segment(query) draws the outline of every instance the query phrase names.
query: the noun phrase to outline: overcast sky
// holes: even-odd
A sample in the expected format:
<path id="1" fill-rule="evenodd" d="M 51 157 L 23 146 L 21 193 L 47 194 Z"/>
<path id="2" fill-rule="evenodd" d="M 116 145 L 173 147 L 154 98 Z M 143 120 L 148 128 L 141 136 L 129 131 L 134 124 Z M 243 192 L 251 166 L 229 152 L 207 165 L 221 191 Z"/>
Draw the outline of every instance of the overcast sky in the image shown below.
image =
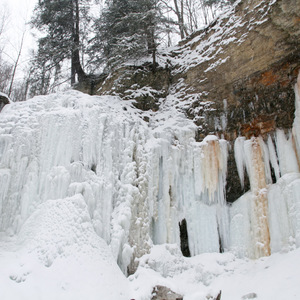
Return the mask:
<path id="1" fill-rule="evenodd" d="M 5 28 L 4 51 L 3 58 L 13 63 L 17 56 L 23 32 L 25 31 L 24 47 L 23 47 L 21 60 L 19 66 L 19 72 L 25 67 L 26 62 L 29 58 L 29 53 L 30 49 L 34 48 L 34 40 L 30 31 L 30 26 L 25 24 L 31 19 L 32 13 L 34 7 L 38 0 L 0 0 L 0 10 L 5 10 L 8 14 L 8 21 Z"/>

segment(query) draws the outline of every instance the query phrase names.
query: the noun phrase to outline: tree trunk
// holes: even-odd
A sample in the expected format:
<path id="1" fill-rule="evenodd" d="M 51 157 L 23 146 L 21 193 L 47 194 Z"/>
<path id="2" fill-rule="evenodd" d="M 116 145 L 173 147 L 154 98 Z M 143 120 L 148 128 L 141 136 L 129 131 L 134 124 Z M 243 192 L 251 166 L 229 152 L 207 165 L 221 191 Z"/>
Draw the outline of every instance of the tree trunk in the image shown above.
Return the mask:
<path id="1" fill-rule="evenodd" d="M 151 26 L 149 31 L 147 33 L 147 38 L 148 50 L 148 54 L 150 54 L 152 55 L 153 71 L 157 70 L 156 69 L 156 44 L 154 35 L 154 31 L 153 27 L 155 26 Z"/>
<path id="2" fill-rule="evenodd" d="M 8 97 L 12 96 L 11 95 L 14 81 L 15 73 L 16 75 L 16 70 L 18 65 L 22 50 L 24 41 L 25 34 L 25 30 L 22 35 L 22 37 L 19 50 L 18 53 L 17 58 L 14 65 L 13 72 L 11 78 L 10 86 L 9 88 Z"/>
<path id="3" fill-rule="evenodd" d="M 79 48 L 80 48 L 79 26 L 80 17 L 79 14 L 79 5 L 78 0 L 73 0 L 75 4 L 75 17 L 73 31 L 73 45 L 71 61 L 71 84 L 75 84 L 75 76 L 77 73 L 78 79 L 78 81 L 81 82 L 85 79 L 86 79 L 86 75 L 81 65 L 80 58 Z"/>
<path id="4" fill-rule="evenodd" d="M 175 11 L 176 17 L 177 15 L 179 29 L 181 38 L 182 40 L 186 35 L 186 33 L 184 25 L 183 12 L 183 1 L 181 0 L 180 5 L 181 3 L 181 7 L 179 10 L 178 1 L 176 0 L 174 0 Z"/>

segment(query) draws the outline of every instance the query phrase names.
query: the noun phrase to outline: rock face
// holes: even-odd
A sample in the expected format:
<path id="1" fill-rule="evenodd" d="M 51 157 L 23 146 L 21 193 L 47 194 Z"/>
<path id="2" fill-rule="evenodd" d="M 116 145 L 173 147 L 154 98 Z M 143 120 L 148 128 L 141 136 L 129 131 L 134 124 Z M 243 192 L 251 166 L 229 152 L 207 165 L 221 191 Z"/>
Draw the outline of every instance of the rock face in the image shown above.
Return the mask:
<path id="1" fill-rule="evenodd" d="M 152 296 L 151 300 L 181 300 L 184 298 L 180 295 L 175 293 L 168 288 L 163 286 L 157 286 L 153 289 Z"/>
<path id="2" fill-rule="evenodd" d="M 226 139 L 230 145 L 228 160 L 227 201 L 232 202 L 249 189 L 249 181 L 246 177 L 243 189 L 240 184 L 234 157 L 233 142 L 239 135 L 247 138 L 261 136 L 265 139 L 278 128 L 286 130 L 292 127 L 295 109 L 294 85 L 300 68 L 300 0 L 243 0 L 238 2 L 232 8 L 220 16 L 214 23 L 183 41 L 169 53 L 163 53 L 160 58 L 160 67 L 153 72 L 150 65 L 138 66 L 126 66 L 117 70 L 95 85 L 93 92 L 97 94 L 113 93 L 123 98 L 136 100 L 136 107 L 143 110 L 157 111 L 159 107 L 168 97 L 175 99 L 172 105 L 185 112 L 188 118 L 192 119 L 197 126 L 196 140 L 201 141 L 210 133 Z"/>
<path id="3" fill-rule="evenodd" d="M 7 104 L 9 104 L 9 100 L 7 96 L 4 94 L 0 92 L 0 111 L 1 111 L 3 107 Z"/>
<path id="4" fill-rule="evenodd" d="M 206 58 L 197 60 L 186 67 L 176 66 L 174 81 L 181 81 L 184 77 L 184 89 L 189 93 L 197 94 L 197 99 L 193 101 L 188 109 L 188 114 L 199 126 L 199 135 L 204 136 L 210 133 L 224 134 L 227 139 L 232 140 L 238 135 L 243 135 L 247 137 L 256 136 L 270 132 L 277 128 L 291 128 L 294 116 L 294 95 L 293 88 L 300 66 L 300 2 L 296 0 L 290 0 L 266 1 L 257 0 L 253 1 L 242 1 L 236 6 L 234 14 L 225 15 L 208 28 L 200 32 L 194 37 L 183 43 L 178 55 L 183 59 L 191 50 Z M 204 114 L 205 118 L 199 118 L 199 111 Z"/>
<path id="5" fill-rule="evenodd" d="M 128 66 L 122 67 L 110 74 L 97 79 L 93 82 L 89 81 L 78 86 L 77 89 L 90 94 L 105 95 L 116 95 L 120 96 L 125 100 L 135 100 L 135 106 L 139 109 L 157 111 L 160 103 L 160 99 L 163 99 L 167 97 L 170 83 L 170 69 L 166 67 L 158 67 L 153 71 L 151 64 L 146 63 L 140 66 Z"/>

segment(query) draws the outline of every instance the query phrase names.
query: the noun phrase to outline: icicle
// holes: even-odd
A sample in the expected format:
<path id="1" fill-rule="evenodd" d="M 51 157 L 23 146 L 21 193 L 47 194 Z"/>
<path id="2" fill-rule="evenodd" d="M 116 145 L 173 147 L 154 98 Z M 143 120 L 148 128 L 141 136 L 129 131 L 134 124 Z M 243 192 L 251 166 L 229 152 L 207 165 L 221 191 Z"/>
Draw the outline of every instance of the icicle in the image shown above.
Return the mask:
<path id="1" fill-rule="evenodd" d="M 209 206 L 203 203 L 199 202 L 194 202 L 190 208 L 188 212 L 187 219 L 187 224 L 189 237 L 189 241 L 190 251 L 192 256 L 202 253 L 207 252 L 219 252 L 219 241 L 218 226 L 217 219 L 216 206 Z"/>
<path id="2" fill-rule="evenodd" d="M 270 235 L 271 237 L 271 247 L 272 253 L 284 250 L 288 251 L 295 246 L 300 247 L 300 198 L 299 194 L 300 188 L 300 175 L 295 173 L 291 173 L 285 175 L 279 179 L 279 181 L 271 187 L 268 194 L 269 210 Z"/>
<path id="3" fill-rule="evenodd" d="M 235 201 L 230 208 L 230 250 L 234 252 L 238 257 L 255 257 L 253 243 L 251 235 L 252 230 L 251 217 L 251 206 L 254 200 L 254 196 L 252 192 L 248 192 Z"/>
<path id="4" fill-rule="evenodd" d="M 245 137 L 238 137 L 235 141 L 234 146 L 234 150 L 235 160 L 238 172 L 239 177 L 240 179 L 241 187 L 244 188 L 244 171 L 246 167 L 245 155 L 244 151 L 244 147 Z"/>
<path id="5" fill-rule="evenodd" d="M 218 138 L 214 136 L 208 136 L 203 140 L 201 147 L 201 175 L 202 183 L 201 181 L 203 198 L 204 203 L 210 204 L 217 203 L 223 205 L 225 200 L 224 197 L 224 191 L 226 179 L 227 165 L 227 143 L 223 144 L 219 142 Z"/>
<path id="6" fill-rule="evenodd" d="M 266 182 L 267 185 L 272 184 L 271 170 L 270 167 L 270 159 L 269 150 L 267 145 L 260 136 L 259 140 L 261 149 L 262 149 L 263 154 L 263 158 L 265 170 L 265 174 Z"/>
<path id="7" fill-rule="evenodd" d="M 295 117 L 293 125 L 293 135 L 295 143 L 296 153 L 297 151 L 298 162 L 299 164 L 300 154 L 300 70 L 297 79 L 297 83 L 296 83 L 294 88 L 295 94 Z"/>
<path id="8" fill-rule="evenodd" d="M 293 147 L 293 142 L 292 135 L 290 131 L 288 132 L 287 136 L 286 136 L 284 131 L 278 129 L 276 132 L 276 147 L 278 155 L 279 164 L 281 176 L 288 173 L 293 172 L 299 172 L 299 168 L 297 159 L 294 146 Z"/>

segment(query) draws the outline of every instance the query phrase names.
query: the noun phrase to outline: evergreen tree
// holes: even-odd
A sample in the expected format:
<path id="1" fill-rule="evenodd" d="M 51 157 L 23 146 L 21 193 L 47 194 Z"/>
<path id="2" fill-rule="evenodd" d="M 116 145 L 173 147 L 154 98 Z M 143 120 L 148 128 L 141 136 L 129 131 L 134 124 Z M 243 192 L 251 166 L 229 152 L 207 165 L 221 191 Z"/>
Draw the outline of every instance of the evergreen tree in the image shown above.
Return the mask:
<path id="1" fill-rule="evenodd" d="M 39 0 L 39 1 L 35 9 L 35 16 L 31 23 L 45 35 L 39 39 L 38 43 L 39 47 L 38 52 L 38 58 L 35 60 L 40 60 L 45 68 L 57 68 L 64 60 L 69 59 L 71 60 L 71 84 L 75 83 L 76 73 L 79 81 L 85 80 L 86 75 L 80 62 L 80 50 L 81 46 L 80 39 L 80 22 L 82 17 L 86 18 L 87 5 L 90 0 Z"/>
<path id="2" fill-rule="evenodd" d="M 94 61 L 101 64 L 106 63 L 109 68 L 112 68 L 118 64 L 130 59 L 136 59 L 151 54 L 153 58 L 153 64 L 155 68 L 155 60 L 158 41 L 158 36 L 161 26 L 166 20 L 161 13 L 158 0 L 109 0 L 100 18 L 95 23 L 95 37 L 92 41 L 92 45 L 91 49 L 94 56 Z"/>

